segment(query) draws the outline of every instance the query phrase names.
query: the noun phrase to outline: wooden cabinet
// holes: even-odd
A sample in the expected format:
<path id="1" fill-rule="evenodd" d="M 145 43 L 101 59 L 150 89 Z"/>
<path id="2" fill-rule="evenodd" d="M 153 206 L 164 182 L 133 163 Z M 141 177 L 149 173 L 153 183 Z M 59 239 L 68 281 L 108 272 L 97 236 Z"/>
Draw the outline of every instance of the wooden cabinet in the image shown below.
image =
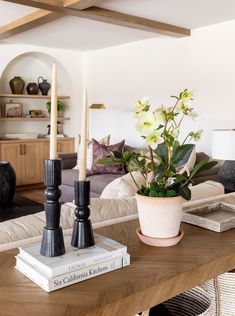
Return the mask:
<path id="1" fill-rule="evenodd" d="M 21 159 L 22 148 L 21 144 L 12 142 L 8 143 L 5 143 L 1 144 L 1 160 L 9 161 L 14 169 L 17 175 L 16 182 L 17 185 L 22 185 L 23 183 L 23 174 L 21 166 Z"/>
<path id="2" fill-rule="evenodd" d="M 74 140 L 69 140 L 65 142 L 66 141 L 60 140 L 58 142 L 58 152 L 61 153 L 69 153 L 74 152 Z"/>
<path id="3" fill-rule="evenodd" d="M 22 143 L 23 149 L 23 155 L 21 155 L 22 163 L 22 168 L 24 172 L 24 178 L 23 180 L 24 184 L 31 184 L 40 183 L 42 178 L 41 175 L 41 166 L 40 147 L 38 143 L 36 142 L 31 142 L 27 143 Z"/>
<path id="4" fill-rule="evenodd" d="M 24 143 L 18 143 L 10 142 L 8 143 L 1 144 L 1 160 L 5 160 L 10 162 L 14 169 L 16 173 L 16 181 L 17 185 L 31 184 L 36 183 L 40 183 L 40 162 L 39 164 L 40 150 L 38 145 L 36 142 Z"/>
<path id="5" fill-rule="evenodd" d="M 0 160 L 5 160 L 10 162 L 16 173 L 16 186 L 43 183 L 44 179 L 44 160 L 49 158 L 49 139 L 43 138 L 45 139 L 31 139 L 0 141 Z M 62 139 L 58 139 L 58 153 L 67 153 L 74 152 L 74 138 L 67 137 Z M 6 121 L 14 123 L 17 122 L 49 121 L 50 117 L 25 117 L 27 116 L 19 117 L 0 117 L 0 121 Z M 32 99 L 32 101 L 36 99 L 48 100 L 52 98 L 49 96 L 20 94 L 21 95 L 2 93 L 0 93 L 0 99 L 4 100 L 5 98 L 16 99 L 20 98 L 27 99 Z M 63 100 L 70 99 L 70 96 L 58 96 L 58 100 Z M 66 117 L 58 117 L 58 121 L 66 121 L 71 118 Z"/>
<path id="6" fill-rule="evenodd" d="M 44 178 L 44 160 L 49 158 L 49 139 L 37 139 L 39 140 L 11 141 L 0 141 L 0 159 L 3 160 L 9 161 L 15 170 L 16 174 L 16 181 L 17 185 L 26 185 L 31 184 L 42 183 Z M 65 153 L 74 152 L 74 138 L 65 138 L 58 141 L 58 152 Z"/>

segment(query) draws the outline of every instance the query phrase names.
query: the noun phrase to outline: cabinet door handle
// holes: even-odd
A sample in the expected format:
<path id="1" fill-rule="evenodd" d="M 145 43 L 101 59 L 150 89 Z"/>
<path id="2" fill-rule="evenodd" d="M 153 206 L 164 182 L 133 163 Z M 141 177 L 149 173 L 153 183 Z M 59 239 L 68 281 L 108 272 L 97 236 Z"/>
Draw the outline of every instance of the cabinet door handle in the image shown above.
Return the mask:
<path id="1" fill-rule="evenodd" d="M 26 144 L 20 144 L 20 155 L 25 155 L 26 153 Z"/>

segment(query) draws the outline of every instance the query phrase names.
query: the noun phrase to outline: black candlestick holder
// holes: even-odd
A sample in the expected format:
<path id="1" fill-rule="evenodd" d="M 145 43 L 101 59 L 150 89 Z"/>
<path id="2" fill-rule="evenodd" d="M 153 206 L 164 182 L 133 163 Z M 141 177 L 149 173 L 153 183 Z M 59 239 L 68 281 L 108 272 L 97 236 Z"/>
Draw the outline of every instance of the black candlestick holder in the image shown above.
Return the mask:
<path id="1" fill-rule="evenodd" d="M 74 224 L 71 245 L 78 248 L 87 248 L 92 246 L 95 244 L 91 221 L 89 220 L 90 212 L 89 206 L 90 202 L 90 181 L 74 181 L 75 195 L 75 202 L 76 206 L 75 213 L 76 218 Z"/>
<path id="2" fill-rule="evenodd" d="M 53 257 L 63 255 L 65 252 L 64 242 L 62 229 L 59 225 L 60 221 L 60 210 L 61 206 L 59 200 L 61 193 L 60 189 L 58 188 L 61 183 L 61 159 L 56 159 L 54 160 L 45 160 L 45 171 L 44 182 L 47 187 L 45 191 L 46 202 L 44 203 L 46 218 L 46 225 L 44 228 L 43 235 L 40 252 L 42 256 Z"/>

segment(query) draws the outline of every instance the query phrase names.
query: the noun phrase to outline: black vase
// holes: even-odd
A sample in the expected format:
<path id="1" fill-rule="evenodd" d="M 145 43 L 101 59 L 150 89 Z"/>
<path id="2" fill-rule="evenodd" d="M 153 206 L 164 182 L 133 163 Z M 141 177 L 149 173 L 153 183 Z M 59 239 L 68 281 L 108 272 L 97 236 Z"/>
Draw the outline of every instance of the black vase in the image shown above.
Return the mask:
<path id="1" fill-rule="evenodd" d="M 16 175 L 14 170 L 10 163 L 6 161 L 0 161 L 0 206 L 5 207 L 10 205 L 13 200 L 15 192 L 16 186 Z"/>
<path id="2" fill-rule="evenodd" d="M 37 84 L 38 83 L 28 83 L 27 87 L 26 88 L 28 94 L 31 95 L 37 95 L 39 90 L 39 88 Z"/>
<path id="3" fill-rule="evenodd" d="M 50 90 L 51 86 L 51 84 L 47 82 L 47 80 L 40 76 L 38 79 L 38 85 L 40 90 L 43 96 L 44 95 L 48 95 L 48 91 Z"/>

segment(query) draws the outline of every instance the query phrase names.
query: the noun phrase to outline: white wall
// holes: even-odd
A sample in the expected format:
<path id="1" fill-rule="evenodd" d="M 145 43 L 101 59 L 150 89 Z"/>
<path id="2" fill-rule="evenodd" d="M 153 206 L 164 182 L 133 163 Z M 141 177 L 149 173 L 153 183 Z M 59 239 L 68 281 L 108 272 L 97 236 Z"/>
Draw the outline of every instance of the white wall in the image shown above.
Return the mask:
<path id="1" fill-rule="evenodd" d="M 119 141 L 124 138 L 128 144 L 140 146 L 142 142 L 134 127 L 136 120 L 132 117 L 131 108 L 135 101 L 143 96 L 149 96 L 152 104 L 156 107 L 162 104 L 169 105 L 173 101 L 168 97 L 186 88 L 194 90 L 195 95 L 193 104 L 195 109 L 200 115 L 195 122 L 189 121 L 184 123 L 184 130 L 204 128 L 204 134 L 202 139 L 198 144 L 198 149 L 210 153 L 210 147 L 211 139 L 210 130 L 214 128 L 233 128 L 235 124 L 235 100 L 234 96 L 235 84 L 235 21 L 233 21 L 195 30 L 190 38 L 177 39 L 168 37 L 152 39 L 89 52 L 82 54 L 76 51 L 72 51 L 24 45 L 0 44 L 0 75 L 5 76 L 4 71 L 9 62 L 19 55 L 30 52 L 40 52 L 52 57 L 59 63 L 59 93 L 68 94 L 71 98 L 66 115 L 71 117 L 70 121 L 65 124 L 65 132 L 70 136 L 76 136 L 80 131 L 80 125 L 83 83 L 87 88 L 89 103 L 104 103 L 108 110 L 90 110 L 90 137 L 99 138 L 111 132 L 113 142 Z M 50 77 L 50 62 L 40 66 L 40 61 L 27 59 L 23 64 L 17 64 L 17 72 L 22 70 L 27 80 L 34 80 L 41 73 L 45 76 Z M 0 122 L 0 132 L 32 132 L 36 130 L 41 133 L 45 133 L 47 122 L 33 123 L 8 123 Z M 14 75 L 12 66 L 9 75 Z M 8 78 L 4 82 L 8 86 Z"/>
<path id="2" fill-rule="evenodd" d="M 91 135 L 98 138 L 108 133 L 112 134 L 113 142 L 125 138 L 128 144 L 139 145 L 141 141 L 139 135 L 134 128 L 135 121 L 130 112 L 132 106 L 137 99 L 143 96 L 149 96 L 152 104 L 157 107 L 162 104 L 167 105 L 171 104 L 170 96 L 177 93 L 186 88 L 194 91 L 195 95 L 193 104 L 195 109 L 200 115 L 195 122 L 189 121 L 184 125 L 185 129 L 204 129 L 203 139 L 198 143 L 197 150 L 202 150 L 210 153 L 210 147 L 211 139 L 210 130 L 214 128 L 235 128 L 235 36 L 235 20 L 194 31 L 191 37 L 179 39 L 171 38 L 157 38 L 96 51 L 88 52 L 85 57 L 84 78 L 88 92 L 90 103 L 103 103 L 108 107 L 105 111 L 98 110 L 90 112 L 90 125 Z"/>
<path id="3" fill-rule="evenodd" d="M 64 132 L 69 136 L 74 136 L 78 134 L 80 130 L 80 125 L 83 83 L 83 57 L 81 53 L 74 51 L 47 48 L 24 45 L 1 44 L 0 49 L 0 60 L 1 92 L 10 92 L 9 80 L 16 75 L 20 75 L 26 82 L 36 82 L 39 74 L 46 78 L 51 82 L 51 72 L 53 60 L 58 63 L 58 93 L 64 95 L 68 95 L 72 98 L 66 102 L 67 106 L 66 115 L 72 119 L 64 124 Z M 43 134 L 47 133 L 47 126 L 50 122 L 10 122 L 0 121 L 0 133 L 6 132 L 10 133 L 31 132 L 35 132 Z M 16 99 L 23 104 L 25 112 L 29 109 L 39 109 L 46 110 L 45 104 L 45 100 Z M 4 99 L 0 99 L 0 103 L 9 102 L 9 100 Z"/>

